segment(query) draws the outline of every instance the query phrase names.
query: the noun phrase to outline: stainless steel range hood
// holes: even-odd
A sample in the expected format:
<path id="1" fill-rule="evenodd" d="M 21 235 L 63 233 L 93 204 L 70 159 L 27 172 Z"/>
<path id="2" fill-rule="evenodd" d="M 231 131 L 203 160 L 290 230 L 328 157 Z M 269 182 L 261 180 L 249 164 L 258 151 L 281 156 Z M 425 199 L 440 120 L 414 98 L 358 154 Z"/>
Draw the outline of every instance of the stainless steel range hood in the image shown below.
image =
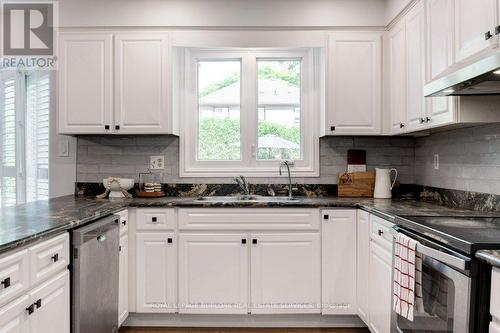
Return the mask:
<path id="1" fill-rule="evenodd" d="M 424 86 L 424 97 L 447 96 L 485 95 L 500 95 L 500 53 L 496 53 L 443 77 L 436 80 Z"/>

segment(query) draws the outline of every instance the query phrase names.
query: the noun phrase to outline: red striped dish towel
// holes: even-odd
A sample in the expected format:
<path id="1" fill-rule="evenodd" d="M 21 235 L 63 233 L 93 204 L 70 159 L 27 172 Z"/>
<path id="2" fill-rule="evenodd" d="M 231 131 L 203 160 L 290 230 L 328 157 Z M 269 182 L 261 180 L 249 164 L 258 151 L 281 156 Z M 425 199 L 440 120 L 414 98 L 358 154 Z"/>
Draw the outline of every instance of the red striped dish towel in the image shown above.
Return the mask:
<path id="1" fill-rule="evenodd" d="M 423 309 L 422 294 L 422 256 L 416 251 L 418 242 L 401 233 L 398 233 L 395 240 L 393 268 L 394 272 L 394 299 L 393 303 L 395 312 L 408 320 L 413 321 L 415 313 L 419 311 L 419 309 Z"/>

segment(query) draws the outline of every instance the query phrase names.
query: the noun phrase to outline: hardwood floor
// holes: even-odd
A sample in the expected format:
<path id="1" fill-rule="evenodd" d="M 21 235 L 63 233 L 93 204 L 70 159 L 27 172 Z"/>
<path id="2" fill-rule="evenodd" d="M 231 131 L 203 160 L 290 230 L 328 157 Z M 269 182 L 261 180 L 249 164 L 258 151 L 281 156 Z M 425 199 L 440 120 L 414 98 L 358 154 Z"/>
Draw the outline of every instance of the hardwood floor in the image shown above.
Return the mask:
<path id="1" fill-rule="evenodd" d="M 136 327 L 132 328 L 121 328 L 119 333 L 368 333 L 368 329 L 358 328 L 354 328 L 350 329 L 346 328 L 331 329 L 325 328 L 321 329 L 303 328 L 305 329 L 289 328 L 141 328 Z"/>

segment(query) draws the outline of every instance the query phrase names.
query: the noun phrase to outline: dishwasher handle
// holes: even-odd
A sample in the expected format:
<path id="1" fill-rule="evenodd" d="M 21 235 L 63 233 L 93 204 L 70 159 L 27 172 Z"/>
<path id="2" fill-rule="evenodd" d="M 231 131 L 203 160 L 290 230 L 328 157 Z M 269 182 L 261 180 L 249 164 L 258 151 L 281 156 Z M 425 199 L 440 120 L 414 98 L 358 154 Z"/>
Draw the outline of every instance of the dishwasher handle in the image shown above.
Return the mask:
<path id="1" fill-rule="evenodd" d="M 106 241 L 106 235 L 108 232 L 119 228 L 119 221 L 120 217 L 117 215 L 110 215 L 110 216 L 100 219 L 88 225 L 74 230 L 73 233 L 73 246 L 78 247 L 87 242 L 96 238 L 98 242 L 102 242 Z"/>

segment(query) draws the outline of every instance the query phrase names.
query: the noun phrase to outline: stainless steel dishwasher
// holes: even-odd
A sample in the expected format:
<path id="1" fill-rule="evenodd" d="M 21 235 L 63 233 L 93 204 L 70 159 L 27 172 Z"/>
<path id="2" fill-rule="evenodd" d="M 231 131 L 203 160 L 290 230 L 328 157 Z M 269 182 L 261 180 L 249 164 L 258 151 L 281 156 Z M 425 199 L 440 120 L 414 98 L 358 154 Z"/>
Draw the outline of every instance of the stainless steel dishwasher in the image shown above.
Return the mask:
<path id="1" fill-rule="evenodd" d="M 119 252 L 119 216 L 111 215 L 88 225 L 72 231 L 72 317 L 71 321 L 72 333 L 113 333 L 118 331 L 118 314 Z"/>

